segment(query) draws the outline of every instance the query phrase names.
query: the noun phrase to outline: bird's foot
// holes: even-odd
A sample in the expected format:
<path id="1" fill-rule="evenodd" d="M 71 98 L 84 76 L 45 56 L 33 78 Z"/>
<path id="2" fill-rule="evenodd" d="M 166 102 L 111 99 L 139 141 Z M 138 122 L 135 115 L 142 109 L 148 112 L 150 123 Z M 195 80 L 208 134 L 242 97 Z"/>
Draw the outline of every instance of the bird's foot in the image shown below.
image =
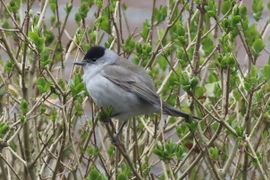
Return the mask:
<path id="1" fill-rule="evenodd" d="M 105 118 L 101 120 L 103 123 L 110 123 L 111 122 L 111 118 L 109 117 Z"/>
<path id="2" fill-rule="evenodd" d="M 117 145 L 121 144 L 120 143 L 120 138 L 118 133 L 112 136 L 112 144 Z"/>

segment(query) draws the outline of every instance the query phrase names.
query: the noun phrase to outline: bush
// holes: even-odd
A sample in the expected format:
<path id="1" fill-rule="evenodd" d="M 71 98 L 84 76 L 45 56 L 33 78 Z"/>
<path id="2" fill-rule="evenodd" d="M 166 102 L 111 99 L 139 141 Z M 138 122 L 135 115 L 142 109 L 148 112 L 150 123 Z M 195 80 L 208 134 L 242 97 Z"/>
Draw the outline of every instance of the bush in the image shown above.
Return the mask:
<path id="1" fill-rule="evenodd" d="M 34 179 L 38 178 L 60 179 L 64 178 L 77 179 L 156 179 L 194 179 L 198 177 L 212 179 L 236 178 L 240 176 L 244 179 L 268 179 L 269 159 L 269 140 L 270 62 L 262 63 L 269 54 L 267 43 L 269 22 L 263 14 L 269 13 L 269 6 L 264 8 L 262 0 L 253 0 L 251 9 L 247 9 L 246 3 L 233 0 L 199 0 L 193 1 L 171 0 L 167 4 L 160 1 L 160 6 L 153 0 L 152 17 L 141 20 L 141 27 L 133 32 L 126 14 L 128 7 L 125 3 L 114 0 L 109 1 L 95 0 L 81 0 L 78 9 L 72 0 L 63 6 L 56 0 L 40 1 L 1 0 L 0 13 L 0 72 L 0 172 L 3 179 Z M 111 139 L 113 132 L 110 124 L 101 123 L 97 114 L 99 110 L 90 99 L 82 81 L 82 69 L 73 66 L 73 62 L 81 59 L 89 47 L 99 44 L 114 49 L 118 54 L 145 68 L 154 80 L 159 94 L 171 105 L 202 118 L 200 122 L 185 122 L 180 118 L 156 115 L 140 116 L 130 120 L 124 129 L 120 143 L 113 145 Z M 119 122 L 113 121 L 115 127 Z"/>

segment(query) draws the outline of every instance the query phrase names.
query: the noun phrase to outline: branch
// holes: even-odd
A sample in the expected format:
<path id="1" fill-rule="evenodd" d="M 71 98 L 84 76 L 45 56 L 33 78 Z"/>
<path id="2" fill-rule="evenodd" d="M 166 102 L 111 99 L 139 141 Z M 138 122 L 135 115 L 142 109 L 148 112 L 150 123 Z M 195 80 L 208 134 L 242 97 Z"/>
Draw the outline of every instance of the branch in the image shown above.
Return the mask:
<path id="1" fill-rule="evenodd" d="M 245 137 L 245 141 L 246 141 L 249 148 L 250 148 L 252 155 L 253 153 L 253 159 L 254 157 L 257 164 L 259 167 L 259 169 L 264 180 L 268 180 L 269 179 L 267 174 L 264 170 L 260 161 L 259 160 L 259 159 L 251 143 L 249 138 L 247 136 Z"/>
<path id="2" fill-rule="evenodd" d="M 196 35 L 197 37 L 195 45 L 195 47 L 192 60 L 193 62 L 193 72 L 196 77 L 197 73 L 199 73 L 198 69 L 199 67 L 199 63 L 200 57 L 199 50 L 201 42 L 201 38 L 203 30 L 203 26 L 204 18 L 205 11 L 204 6 L 206 2 L 204 1 L 203 0 L 202 4 L 199 5 L 198 8 L 200 12 L 200 14 L 199 21 L 197 29 L 197 35 Z"/>
<path id="3" fill-rule="evenodd" d="M 140 175 L 136 170 L 132 163 L 132 162 L 129 156 L 128 155 L 126 150 L 124 146 L 120 141 L 118 138 L 114 144 L 119 151 L 125 159 L 131 169 L 133 173 L 136 177 L 136 179 L 141 180 L 143 179 Z M 116 138 L 114 138 L 114 134 L 113 132 L 109 126 L 109 124 L 108 123 L 104 124 L 106 125 L 106 130 L 107 128 L 108 133 L 113 140 Z M 110 120 L 111 122 L 111 119 Z M 113 127 L 112 128 L 113 130 Z"/>
<path id="4" fill-rule="evenodd" d="M 17 178 L 17 179 L 21 180 L 21 179 L 14 168 L 13 167 L 3 156 L 1 152 L 0 154 L 0 157 L 7 165 L 15 175 Z"/>
<path id="5" fill-rule="evenodd" d="M 152 54 L 149 61 L 148 62 L 145 67 L 146 68 L 147 68 L 151 67 L 162 45 L 162 43 L 166 37 L 171 27 L 173 27 L 173 26 L 177 21 L 178 20 L 180 15 L 181 15 L 185 8 L 188 3 L 188 2 L 185 3 L 180 11 L 178 16 L 174 19 L 173 18 L 174 14 L 177 12 L 177 8 L 180 2 L 180 0 L 178 0 L 175 4 L 171 13 L 170 18 L 169 16 L 169 21 L 166 28 L 164 33 L 160 40 L 159 40 L 158 44 L 155 49 L 152 53 Z"/>
<path id="6" fill-rule="evenodd" d="M 1 36 L 0 40 L 3 42 L 7 53 L 9 55 L 10 59 L 15 66 L 15 67 L 17 70 L 19 74 L 23 74 L 22 73 L 21 65 L 17 61 L 14 55 L 14 54 L 11 49 L 10 46 L 7 41 L 4 31 L 0 30 Z"/>

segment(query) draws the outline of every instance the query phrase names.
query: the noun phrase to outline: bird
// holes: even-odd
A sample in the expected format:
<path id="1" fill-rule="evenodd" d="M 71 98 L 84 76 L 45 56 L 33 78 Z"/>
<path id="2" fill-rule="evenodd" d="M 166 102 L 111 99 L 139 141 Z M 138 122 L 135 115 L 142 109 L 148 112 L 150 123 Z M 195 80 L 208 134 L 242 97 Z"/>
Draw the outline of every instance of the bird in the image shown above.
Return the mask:
<path id="1" fill-rule="evenodd" d="M 156 93 L 153 80 L 142 67 L 134 64 L 128 60 L 120 56 L 115 52 L 102 46 L 93 46 L 86 53 L 82 61 L 73 62 L 76 65 L 82 66 L 84 71 L 82 79 L 91 98 L 92 98 L 96 105 L 102 108 L 112 107 L 111 118 L 117 119 L 122 122 L 119 132 L 121 131 L 128 119 L 134 116 L 145 114 L 158 113 L 162 112 L 164 114 L 172 116 L 181 117 L 188 119 L 192 118 L 193 119 L 199 120 L 200 118 L 181 111 L 170 105 L 161 99 L 159 95 Z"/>

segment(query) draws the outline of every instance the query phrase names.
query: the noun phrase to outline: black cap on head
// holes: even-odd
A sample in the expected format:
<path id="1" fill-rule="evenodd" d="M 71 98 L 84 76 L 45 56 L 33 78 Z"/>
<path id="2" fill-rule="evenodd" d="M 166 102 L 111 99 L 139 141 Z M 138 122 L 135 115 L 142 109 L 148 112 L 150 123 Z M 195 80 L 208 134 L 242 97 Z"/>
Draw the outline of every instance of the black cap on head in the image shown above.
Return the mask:
<path id="1" fill-rule="evenodd" d="M 94 46 L 90 48 L 86 54 L 84 58 L 84 60 L 92 60 L 94 61 L 101 57 L 105 54 L 105 50 L 106 50 L 104 47 L 100 46 Z"/>

